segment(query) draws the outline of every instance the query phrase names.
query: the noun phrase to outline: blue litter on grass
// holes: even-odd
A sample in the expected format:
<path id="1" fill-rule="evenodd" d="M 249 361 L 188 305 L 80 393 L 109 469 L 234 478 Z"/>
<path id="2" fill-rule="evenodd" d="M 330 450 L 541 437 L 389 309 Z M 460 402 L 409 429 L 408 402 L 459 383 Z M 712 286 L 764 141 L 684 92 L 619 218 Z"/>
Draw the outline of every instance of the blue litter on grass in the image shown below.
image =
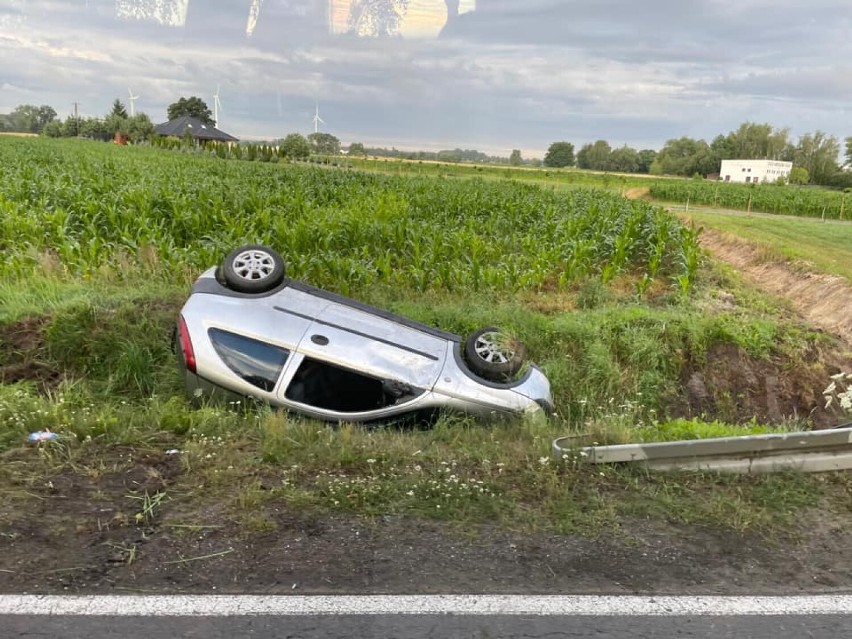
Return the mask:
<path id="1" fill-rule="evenodd" d="M 58 434 L 48 431 L 38 431 L 29 434 L 28 441 L 33 442 L 38 442 L 45 441 L 54 440 L 58 438 Z"/>

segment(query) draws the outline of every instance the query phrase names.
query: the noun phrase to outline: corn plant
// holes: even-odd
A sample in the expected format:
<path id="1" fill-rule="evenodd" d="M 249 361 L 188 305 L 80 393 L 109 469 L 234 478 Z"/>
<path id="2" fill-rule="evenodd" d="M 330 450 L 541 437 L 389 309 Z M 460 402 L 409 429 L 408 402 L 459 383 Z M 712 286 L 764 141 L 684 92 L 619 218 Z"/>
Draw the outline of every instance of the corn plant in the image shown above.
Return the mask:
<path id="1" fill-rule="evenodd" d="M 820 217 L 828 219 L 849 219 L 852 202 L 852 195 L 844 192 L 824 189 L 769 184 L 751 185 L 704 181 L 661 180 L 650 186 L 650 195 L 658 199 L 672 202 L 711 205 L 716 207 L 809 217 Z"/>
<path id="2" fill-rule="evenodd" d="M 597 277 L 605 282 L 626 272 L 644 280 L 646 289 L 652 279 L 675 279 L 682 294 L 691 288 L 697 266 L 696 236 L 670 215 L 643 201 L 629 201 L 609 192 L 583 187 L 559 193 L 512 181 L 384 175 L 264 162 L 222 161 L 214 152 L 182 153 L 159 148 L 131 148 L 72 140 L 0 139 L 0 244 L 5 254 L 0 275 L 25 276 L 42 268 L 45 253 L 55 257 L 64 273 L 81 276 L 108 273 L 118 279 L 140 271 L 154 277 L 196 271 L 215 263 L 233 246 L 247 242 L 270 244 L 285 255 L 290 275 L 352 296 L 377 285 L 415 292 L 434 290 L 513 293 L 521 289 L 547 289 Z M 275 151 L 261 148 L 247 151 L 260 159 Z"/>

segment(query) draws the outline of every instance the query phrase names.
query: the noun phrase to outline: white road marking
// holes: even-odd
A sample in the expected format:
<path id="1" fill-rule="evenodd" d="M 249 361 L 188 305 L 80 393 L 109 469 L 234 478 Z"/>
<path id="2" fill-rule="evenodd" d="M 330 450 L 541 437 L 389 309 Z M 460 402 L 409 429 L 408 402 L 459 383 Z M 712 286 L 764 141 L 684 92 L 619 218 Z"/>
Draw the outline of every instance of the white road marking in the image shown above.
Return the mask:
<path id="1" fill-rule="evenodd" d="M 281 616 L 330 615 L 517 615 L 544 616 L 744 616 L 852 614 L 852 595 L 837 595 L 773 597 L 755 596 L 547 596 L 497 595 L 427 595 L 331 596 L 184 595 L 164 596 L 68 596 L 0 595 L 0 615 L 143 616 L 183 617 L 188 616 L 223 617 L 268 615 Z"/>

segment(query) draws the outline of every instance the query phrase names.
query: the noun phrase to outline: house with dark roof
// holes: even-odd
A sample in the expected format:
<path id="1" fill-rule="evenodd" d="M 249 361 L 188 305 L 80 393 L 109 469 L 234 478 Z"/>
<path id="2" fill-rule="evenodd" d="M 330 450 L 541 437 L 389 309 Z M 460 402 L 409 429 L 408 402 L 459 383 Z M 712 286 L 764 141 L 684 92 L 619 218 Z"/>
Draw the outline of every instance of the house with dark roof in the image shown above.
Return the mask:
<path id="1" fill-rule="evenodd" d="M 166 137 L 171 136 L 181 138 L 188 133 L 198 142 L 203 142 L 212 141 L 229 143 L 238 142 L 238 138 L 232 136 L 222 131 L 211 125 L 206 124 L 199 119 L 191 116 L 182 116 L 168 122 L 161 124 L 155 126 L 155 134 Z"/>

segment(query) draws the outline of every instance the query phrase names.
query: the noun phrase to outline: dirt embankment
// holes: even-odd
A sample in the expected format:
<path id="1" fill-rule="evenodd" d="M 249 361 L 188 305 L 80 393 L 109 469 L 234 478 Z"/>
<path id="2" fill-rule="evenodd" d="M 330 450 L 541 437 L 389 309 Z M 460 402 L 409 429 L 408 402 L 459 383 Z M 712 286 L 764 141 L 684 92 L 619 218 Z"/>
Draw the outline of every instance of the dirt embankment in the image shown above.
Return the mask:
<path id="1" fill-rule="evenodd" d="M 787 262 L 768 261 L 764 251 L 744 241 L 710 229 L 705 229 L 701 236 L 700 243 L 715 256 L 737 268 L 745 277 L 764 290 L 787 299 L 795 310 L 813 325 L 838 336 L 852 347 L 852 286 L 845 278 L 811 272 Z"/>

